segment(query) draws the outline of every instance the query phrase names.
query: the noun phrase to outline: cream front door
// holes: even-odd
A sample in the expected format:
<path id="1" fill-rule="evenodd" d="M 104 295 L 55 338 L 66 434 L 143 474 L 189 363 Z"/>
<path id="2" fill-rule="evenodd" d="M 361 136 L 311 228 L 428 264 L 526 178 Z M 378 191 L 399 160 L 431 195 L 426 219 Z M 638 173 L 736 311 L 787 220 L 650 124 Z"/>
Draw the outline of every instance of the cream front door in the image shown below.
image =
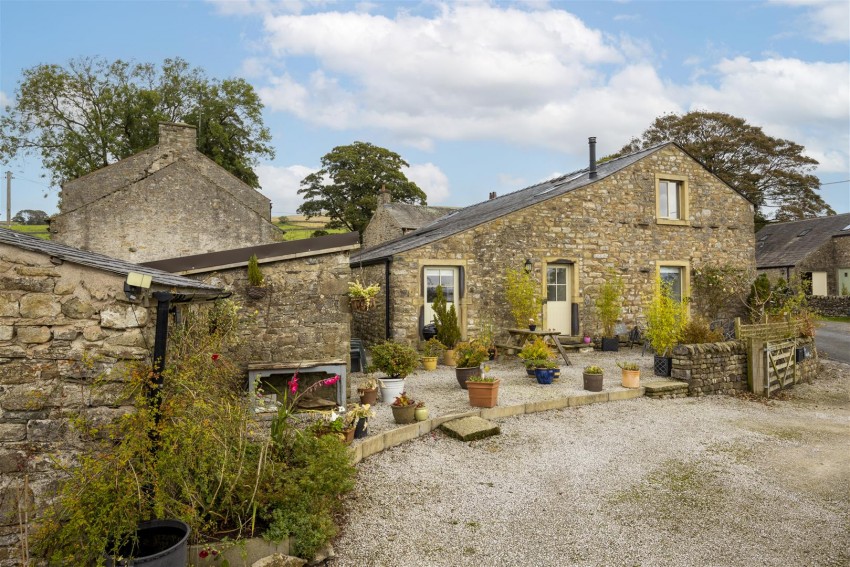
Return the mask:
<path id="1" fill-rule="evenodd" d="M 827 296 L 827 272 L 812 272 L 812 295 L 817 296 Z"/>
<path id="2" fill-rule="evenodd" d="M 547 329 L 553 329 L 569 336 L 571 329 L 571 291 L 570 287 L 571 275 L 571 266 L 567 264 L 549 264 L 546 269 L 547 274 L 545 314 L 546 318 L 545 325 Z"/>

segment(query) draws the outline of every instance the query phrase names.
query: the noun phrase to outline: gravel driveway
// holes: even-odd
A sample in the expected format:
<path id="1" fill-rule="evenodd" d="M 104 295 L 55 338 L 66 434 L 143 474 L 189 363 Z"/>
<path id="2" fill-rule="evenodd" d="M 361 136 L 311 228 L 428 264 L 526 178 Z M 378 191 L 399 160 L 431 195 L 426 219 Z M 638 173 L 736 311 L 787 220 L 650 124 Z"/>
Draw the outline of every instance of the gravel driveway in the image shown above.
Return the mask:
<path id="1" fill-rule="evenodd" d="M 336 542 L 332 566 L 577 565 L 850 565 L 850 389 L 850 366 L 826 361 L 816 382 L 797 386 L 785 399 L 766 402 L 721 396 L 667 400 L 638 399 L 500 419 L 501 435 L 482 441 L 462 444 L 436 432 L 369 458 L 358 465 L 360 473 L 356 489 L 347 502 L 347 520 Z"/>

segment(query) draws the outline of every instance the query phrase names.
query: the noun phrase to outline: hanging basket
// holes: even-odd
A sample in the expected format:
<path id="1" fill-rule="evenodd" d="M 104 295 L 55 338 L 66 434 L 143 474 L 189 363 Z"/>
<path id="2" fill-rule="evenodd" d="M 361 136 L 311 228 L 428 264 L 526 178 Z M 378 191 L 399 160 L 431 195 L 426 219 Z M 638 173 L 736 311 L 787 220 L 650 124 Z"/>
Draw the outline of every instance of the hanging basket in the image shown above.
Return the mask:
<path id="1" fill-rule="evenodd" d="M 263 287 L 247 285 L 246 288 L 246 293 L 249 298 L 256 299 L 260 299 L 264 297 L 268 294 L 268 287 Z"/>
<path id="2" fill-rule="evenodd" d="M 359 311 L 364 312 L 369 310 L 373 305 L 373 301 L 371 298 L 359 297 L 351 297 L 350 300 L 350 306 L 353 311 Z"/>

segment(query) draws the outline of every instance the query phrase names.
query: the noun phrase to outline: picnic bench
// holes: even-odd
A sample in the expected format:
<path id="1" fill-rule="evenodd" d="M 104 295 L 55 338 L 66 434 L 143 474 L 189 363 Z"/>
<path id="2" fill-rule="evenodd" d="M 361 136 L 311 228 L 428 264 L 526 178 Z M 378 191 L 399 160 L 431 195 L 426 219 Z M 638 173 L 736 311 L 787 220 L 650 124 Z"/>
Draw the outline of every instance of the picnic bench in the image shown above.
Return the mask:
<path id="1" fill-rule="evenodd" d="M 298 372 L 322 372 L 333 375 L 338 374 L 341 378 L 336 384 L 336 404 L 345 406 L 347 398 L 347 364 L 345 360 L 339 359 L 324 361 L 309 361 L 272 363 L 268 362 L 252 362 L 248 364 L 248 391 L 253 393 L 259 380 L 274 375 L 292 375 Z"/>
<path id="2" fill-rule="evenodd" d="M 511 329 L 507 329 L 509 336 L 507 343 L 501 344 L 496 344 L 497 348 L 512 350 L 521 350 L 528 341 L 540 336 L 545 341 L 552 344 L 558 351 L 563 358 L 567 366 L 571 365 L 566 351 L 559 338 L 559 331 L 549 330 Z"/>

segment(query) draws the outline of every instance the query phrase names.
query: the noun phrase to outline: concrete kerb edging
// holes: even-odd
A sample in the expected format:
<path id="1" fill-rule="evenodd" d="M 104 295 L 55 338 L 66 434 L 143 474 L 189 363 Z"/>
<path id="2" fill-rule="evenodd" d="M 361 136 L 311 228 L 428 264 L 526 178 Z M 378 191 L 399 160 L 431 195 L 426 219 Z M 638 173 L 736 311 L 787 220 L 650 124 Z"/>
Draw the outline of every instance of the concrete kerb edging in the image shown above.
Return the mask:
<path id="1" fill-rule="evenodd" d="M 598 403 L 635 399 L 644 396 L 645 388 L 641 388 L 574 395 L 566 397 L 527 403 L 489 408 L 475 409 L 469 411 L 444 415 L 408 425 L 404 425 L 377 435 L 371 436 L 349 449 L 352 464 L 356 465 L 364 459 L 384 450 L 427 434 L 446 422 L 466 417 L 477 416 L 486 419 L 497 419 L 545 411 L 549 411 Z"/>

